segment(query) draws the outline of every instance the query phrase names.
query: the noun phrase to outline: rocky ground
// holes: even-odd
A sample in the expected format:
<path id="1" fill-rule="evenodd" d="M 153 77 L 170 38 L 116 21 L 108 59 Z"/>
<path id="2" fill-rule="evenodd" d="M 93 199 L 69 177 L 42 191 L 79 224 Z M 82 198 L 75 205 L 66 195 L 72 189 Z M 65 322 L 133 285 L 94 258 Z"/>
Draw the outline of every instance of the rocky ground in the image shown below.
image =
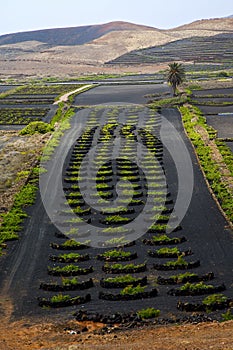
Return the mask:
<path id="1" fill-rule="evenodd" d="M 1 317 L 0 328 L 0 350 L 34 350 L 38 349 L 45 350 L 58 350 L 101 349 L 136 350 L 142 349 L 165 350 L 205 350 L 209 349 L 218 350 L 228 350 L 233 349 L 232 335 L 233 329 L 233 321 L 229 321 L 224 323 L 204 323 L 192 325 L 188 324 L 171 326 L 156 326 L 130 330 L 122 331 L 114 331 L 110 333 L 102 333 L 103 324 L 79 323 L 75 321 L 59 321 L 46 323 L 39 320 L 29 320 L 25 319 L 18 322 L 10 322 L 8 317 Z"/>

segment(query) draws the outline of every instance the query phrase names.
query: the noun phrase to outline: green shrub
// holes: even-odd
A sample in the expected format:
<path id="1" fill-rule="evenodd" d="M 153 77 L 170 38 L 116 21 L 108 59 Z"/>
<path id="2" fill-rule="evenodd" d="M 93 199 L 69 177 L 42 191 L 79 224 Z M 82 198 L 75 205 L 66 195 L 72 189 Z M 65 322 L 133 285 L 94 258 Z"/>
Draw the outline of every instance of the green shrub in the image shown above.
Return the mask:
<path id="1" fill-rule="evenodd" d="M 77 282 L 79 282 L 77 278 L 75 278 L 75 277 L 71 279 L 67 278 L 63 278 L 62 281 L 62 285 L 64 286 L 68 286 L 66 287 L 70 286 L 73 286 L 77 284 L 79 283 Z"/>
<path id="2" fill-rule="evenodd" d="M 165 263 L 165 266 L 171 267 L 176 266 L 181 266 L 179 265 L 186 266 L 188 265 L 187 260 L 186 262 L 181 254 L 177 259 L 178 260 L 173 261 L 169 261 Z"/>
<path id="3" fill-rule="evenodd" d="M 52 303 L 63 302 L 70 300 L 71 297 L 69 295 L 65 295 L 59 294 L 57 295 L 55 295 L 50 299 Z"/>
<path id="4" fill-rule="evenodd" d="M 14 204 L 14 208 L 19 207 L 25 207 L 33 204 L 35 200 L 37 188 L 36 186 L 29 183 L 23 187 L 20 192 L 16 194 Z"/>
<path id="5" fill-rule="evenodd" d="M 108 251 L 100 255 L 107 258 L 109 257 L 113 258 L 124 257 L 128 257 L 132 254 L 130 252 L 126 252 L 121 250 L 110 250 L 112 251 Z"/>
<path id="6" fill-rule="evenodd" d="M 81 257 L 82 257 L 82 255 L 78 253 L 69 253 L 67 254 L 62 254 L 58 255 L 58 258 L 65 260 L 68 259 L 77 259 Z"/>
<path id="7" fill-rule="evenodd" d="M 166 235 L 159 235 L 157 236 L 153 236 L 152 238 L 153 242 L 157 243 L 158 242 L 163 242 L 167 243 L 173 239 L 171 238 Z"/>
<path id="8" fill-rule="evenodd" d="M 197 84 L 192 84 L 187 87 L 191 90 L 201 90 L 201 86 Z"/>
<path id="9" fill-rule="evenodd" d="M 36 196 L 37 187 L 29 182 L 28 184 L 23 187 L 20 192 L 16 194 L 13 206 L 9 212 L 1 215 L 2 221 L 0 228 L 0 245 L 7 241 L 18 239 L 18 232 L 20 231 L 22 222 L 27 216 L 26 212 L 23 210 L 25 207 L 33 204 Z M 0 251 L 1 254 L 1 248 Z"/>
<path id="10" fill-rule="evenodd" d="M 73 248 L 78 247 L 83 245 L 87 245 L 91 242 L 87 241 L 83 243 L 77 241 L 70 239 L 72 240 L 68 240 L 62 244 L 62 247 L 69 249 L 69 248 Z"/>
<path id="11" fill-rule="evenodd" d="M 37 122 L 32 122 L 27 125 L 26 127 L 21 130 L 20 135 L 32 135 L 36 133 L 42 134 L 46 134 L 46 133 L 54 131 L 54 129 L 50 124 L 40 121 L 35 121 Z"/>
<path id="12" fill-rule="evenodd" d="M 220 72 L 216 75 L 219 77 L 228 77 L 229 75 L 227 72 L 223 71 Z"/>
<path id="13" fill-rule="evenodd" d="M 48 267 L 48 271 L 52 274 L 56 275 L 60 274 L 58 275 L 66 274 L 64 275 L 75 273 L 79 274 L 80 273 L 88 273 L 88 269 L 85 269 L 75 265 L 71 264 L 63 267 L 58 266 L 54 267 Z"/>
<path id="14" fill-rule="evenodd" d="M 212 289 L 215 287 L 212 285 L 207 285 L 202 282 L 196 283 L 191 283 L 187 282 L 186 284 L 181 287 L 180 288 L 181 291 L 194 291 L 194 292 L 198 290 L 207 290 Z"/>
<path id="15" fill-rule="evenodd" d="M 56 113 L 52 119 L 51 124 L 52 126 L 56 125 L 54 124 L 57 123 L 61 121 L 64 111 L 64 104 L 62 101 L 60 104 L 59 102 L 59 107 L 56 112 Z"/>
<path id="16" fill-rule="evenodd" d="M 161 99 L 157 101 L 153 101 L 150 105 L 151 108 L 156 108 L 161 107 L 166 108 L 171 107 L 180 106 L 187 102 L 188 102 L 188 97 L 184 96 L 180 96 L 178 97 L 169 98 L 165 99 Z"/>
<path id="17" fill-rule="evenodd" d="M 109 223 L 113 223 L 124 222 L 126 223 L 130 221 L 130 219 L 125 217 L 123 217 L 119 215 L 113 215 L 111 216 L 107 216 L 105 220 L 105 222 Z"/>
<path id="18" fill-rule="evenodd" d="M 200 162 L 201 166 L 210 185 L 221 206 L 229 220 L 233 222 L 233 214 L 232 195 L 224 182 L 222 174 L 220 170 L 220 166 L 212 159 L 212 152 L 210 147 L 206 146 L 197 132 L 195 128 L 196 125 L 201 125 L 209 134 L 209 139 L 215 139 L 216 136 L 216 132 L 206 124 L 206 119 L 202 115 L 201 111 L 197 107 L 191 106 L 193 107 L 180 107 L 180 110 L 185 128 L 194 146 Z M 218 147 L 231 174 L 233 173 L 232 158 L 232 152 L 219 141 L 215 141 Z"/>
<path id="19" fill-rule="evenodd" d="M 182 283 L 186 278 L 197 277 L 198 275 L 194 273 L 187 272 L 183 274 L 174 275 L 169 277 L 170 278 L 176 282 L 178 283 Z"/>
<path id="20" fill-rule="evenodd" d="M 158 317 L 160 314 L 160 310 L 158 310 L 154 308 L 146 308 L 148 309 L 143 309 L 138 311 L 137 314 L 141 319 L 148 319 Z"/>
<path id="21" fill-rule="evenodd" d="M 129 269 L 133 269 L 137 270 L 142 268 L 146 266 L 146 264 L 145 263 L 136 265 L 134 264 L 129 264 L 125 265 L 121 264 L 114 264 L 112 265 L 107 263 L 106 265 L 105 263 L 105 267 L 108 268 L 112 269 L 113 270 L 120 270 L 124 271 Z"/>
<path id="22" fill-rule="evenodd" d="M 130 285 L 126 287 L 122 290 L 121 290 L 120 294 L 123 295 L 133 295 L 137 294 L 142 293 L 144 292 L 146 287 L 143 287 L 139 285 L 135 286 L 135 287 L 131 285 Z"/>
<path id="23" fill-rule="evenodd" d="M 118 233 L 127 234 L 129 231 L 129 229 L 127 229 L 121 226 L 117 227 L 109 227 L 102 230 L 103 233 L 108 234 L 120 234 Z M 127 242 L 123 239 L 125 238 L 123 237 L 119 238 L 114 238 L 116 243 L 120 243 L 124 241 Z"/>
<path id="24" fill-rule="evenodd" d="M 123 237 L 119 237 L 119 238 L 116 237 L 106 241 L 106 243 L 105 241 L 106 245 L 124 245 L 129 243 L 129 239 L 128 241 L 123 235 Z M 102 232 L 106 232 L 105 230 Z M 117 229 L 119 229 L 118 227 Z M 111 231 L 110 232 L 111 234 Z"/>
<path id="25" fill-rule="evenodd" d="M 162 255 L 171 254 L 175 254 L 179 255 L 180 253 L 179 249 L 176 247 L 172 248 L 168 248 L 164 247 L 166 248 L 162 248 L 156 251 L 156 253 Z"/>
<path id="26" fill-rule="evenodd" d="M 104 280 L 105 282 L 114 283 L 132 283 L 137 281 L 138 279 L 130 275 L 126 275 L 124 276 L 114 277 L 110 277 Z"/>
<path id="27" fill-rule="evenodd" d="M 213 294 L 208 296 L 202 301 L 202 302 L 204 306 L 210 307 L 216 303 L 222 303 L 227 301 L 227 297 L 225 295 L 221 294 Z"/>
<path id="28" fill-rule="evenodd" d="M 222 314 L 223 321 L 228 321 L 233 320 L 233 314 L 231 309 L 228 309 L 226 313 Z"/>

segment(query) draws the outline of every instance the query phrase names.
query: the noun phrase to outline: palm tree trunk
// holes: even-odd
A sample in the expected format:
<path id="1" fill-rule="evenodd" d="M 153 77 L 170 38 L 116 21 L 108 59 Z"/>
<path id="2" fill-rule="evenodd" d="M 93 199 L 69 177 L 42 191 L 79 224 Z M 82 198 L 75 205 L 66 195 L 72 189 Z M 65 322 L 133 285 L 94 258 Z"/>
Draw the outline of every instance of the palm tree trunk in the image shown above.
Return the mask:
<path id="1" fill-rule="evenodd" d="M 176 95 L 176 88 L 177 90 L 176 84 L 173 84 L 172 87 L 173 93 L 173 97 L 177 96 Z"/>

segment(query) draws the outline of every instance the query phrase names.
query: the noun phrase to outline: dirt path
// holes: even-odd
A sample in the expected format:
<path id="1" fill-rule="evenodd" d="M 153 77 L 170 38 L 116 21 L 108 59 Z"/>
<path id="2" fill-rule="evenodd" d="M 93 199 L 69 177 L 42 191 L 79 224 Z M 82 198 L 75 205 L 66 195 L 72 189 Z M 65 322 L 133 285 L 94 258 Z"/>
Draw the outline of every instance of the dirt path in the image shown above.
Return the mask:
<path id="1" fill-rule="evenodd" d="M 204 323 L 193 325 L 188 324 L 180 326 L 153 326 L 144 328 L 125 331 L 118 331 L 108 334 L 100 334 L 103 324 L 83 323 L 79 323 L 75 321 L 45 322 L 46 321 L 23 319 L 16 322 L 11 322 L 11 315 L 13 310 L 13 306 L 10 300 L 1 298 L 0 301 L 0 350 L 82 350 L 102 350 L 106 349 L 129 350 L 206 350 L 233 350 L 232 338 L 233 330 L 233 321 L 221 323 Z M 82 331 L 86 328 L 85 332 Z"/>
<path id="2" fill-rule="evenodd" d="M 138 330 L 130 330 L 126 332 L 116 332 L 109 334 L 100 335 L 98 329 L 98 324 L 95 328 L 93 324 L 79 324 L 73 321 L 66 323 L 35 323 L 27 320 L 11 323 L 1 320 L 0 327 L 0 350 L 7 350 L 80 350 L 106 350 L 110 349 L 125 350 L 186 350 L 233 350 L 232 338 L 233 330 L 233 321 L 229 321 L 224 323 L 206 323 L 194 325 L 173 326 L 163 327 L 156 326 Z M 70 330 L 78 331 L 87 325 L 89 331 L 78 334 L 70 334 Z"/>
<path id="3" fill-rule="evenodd" d="M 82 87 L 67 93 L 61 96 L 58 101 L 54 102 L 54 105 L 57 105 L 62 102 L 67 102 L 69 97 L 70 96 L 78 92 L 80 92 L 87 88 L 91 87 L 93 85 L 86 85 Z"/>

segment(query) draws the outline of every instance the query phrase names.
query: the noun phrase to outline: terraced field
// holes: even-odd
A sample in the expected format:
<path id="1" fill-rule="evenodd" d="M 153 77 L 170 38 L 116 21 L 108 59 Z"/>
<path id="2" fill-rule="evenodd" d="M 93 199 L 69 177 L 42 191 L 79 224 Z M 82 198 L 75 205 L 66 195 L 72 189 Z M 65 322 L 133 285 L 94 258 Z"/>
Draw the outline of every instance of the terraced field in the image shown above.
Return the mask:
<path id="1" fill-rule="evenodd" d="M 194 37 L 180 40 L 164 45 L 133 51 L 117 58 L 117 59 L 108 62 L 107 64 L 114 65 L 123 65 L 146 64 L 179 61 L 190 62 L 195 63 L 199 70 L 204 70 L 209 70 L 209 64 L 210 68 L 221 69 L 230 68 L 232 64 L 233 50 L 233 34 L 221 34 L 210 37 Z M 195 64 L 193 65 L 191 70 L 196 70 Z M 220 64 L 220 67 L 214 66 L 214 64 Z M 200 63 L 203 65 L 200 69 Z M 207 66 L 203 66 L 204 63 Z"/>
<path id="2" fill-rule="evenodd" d="M 72 91 L 82 86 L 78 84 L 71 84 L 69 85 L 49 85 L 45 86 L 37 85 L 16 87 L 10 86 L 12 87 L 2 86 L 0 88 L 0 92 L 3 92 L 2 97 L 0 94 L 0 126 L 16 126 L 26 125 L 33 121 L 41 121 L 50 122 L 52 118 L 55 114 L 58 106 L 54 105 L 53 104 L 57 97 L 67 92 Z"/>
<path id="3" fill-rule="evenodd" d="M 208 125 L 212 126 L 218 133 L 218 138 L 225 139 L 233 139 L 233 127 L 232 129 L 233 121 L 233 88 L 227 88 L 225 89 L 221 89 L 197 90 L 193 91 L 192 101 L 202 112 L 206 118 Z"/>

